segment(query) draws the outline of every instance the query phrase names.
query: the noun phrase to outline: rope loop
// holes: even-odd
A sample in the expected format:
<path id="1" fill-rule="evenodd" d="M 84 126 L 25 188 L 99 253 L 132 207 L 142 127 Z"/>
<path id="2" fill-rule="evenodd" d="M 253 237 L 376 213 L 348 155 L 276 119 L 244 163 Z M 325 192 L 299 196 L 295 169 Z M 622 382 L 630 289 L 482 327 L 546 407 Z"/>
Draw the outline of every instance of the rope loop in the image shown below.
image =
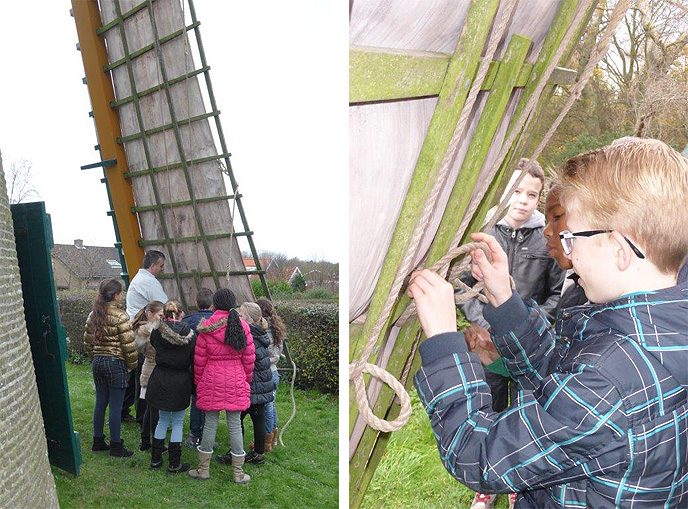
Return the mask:
<path id="1" fill-rule="evenodd" d="M 403 384 L 392 375 L 384 369 L 374 364 L 365 362 L 351 364 L 349 368 L 349 380 L 354 382 L 356 397 L 360 415 L 374 429 L 385 432 L 390 432 L 400 430 L 406 423 L 411 413 L 411 405 L 410 398 Z M 399 399 L 401 406 L 401 410 L 399 415 L 394 421 L 388 421 L 378 418 L 373 412 L 370 406 L 365 386 L 364 377 L 364 373 L 370 374 L 390 386 Z"/>

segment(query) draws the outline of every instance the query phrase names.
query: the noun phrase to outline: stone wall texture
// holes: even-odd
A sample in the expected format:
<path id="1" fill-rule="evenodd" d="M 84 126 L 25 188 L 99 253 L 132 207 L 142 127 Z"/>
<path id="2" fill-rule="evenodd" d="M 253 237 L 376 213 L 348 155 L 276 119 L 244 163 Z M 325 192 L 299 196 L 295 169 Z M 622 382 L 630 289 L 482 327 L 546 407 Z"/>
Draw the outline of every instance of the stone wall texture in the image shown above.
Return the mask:
<path id="1" fill-rule="evenodd" d="M 0 508 L 59 508 L 55 485 L 49 464 L 45 434 L 29 341 L 24 317 L 22 291 L 11 215 L 2 163 L 0 157 Z"/>

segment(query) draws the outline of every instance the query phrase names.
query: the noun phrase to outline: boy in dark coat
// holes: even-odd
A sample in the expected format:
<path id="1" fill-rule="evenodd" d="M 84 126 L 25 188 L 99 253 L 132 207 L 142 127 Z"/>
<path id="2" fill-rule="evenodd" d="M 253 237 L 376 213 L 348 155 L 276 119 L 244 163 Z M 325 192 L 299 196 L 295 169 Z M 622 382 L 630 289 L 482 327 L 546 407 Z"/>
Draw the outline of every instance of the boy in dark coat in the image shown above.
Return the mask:
<path id="1" fill-rule="evenodd" d="M 566 274 L 548 254 L 543 230 L 545 226 L 545 220 L 543 214 L 536 210 L 544 185 L 544 172 L 537 162 L 521 159 L 518 169 L 527 173 L 512 196 L 507 214 L 490 232 L 497 240 L 507 255 L 509 263 L 509 272 L 516 285 L 516 290 L 523 299 L 534 299 L 552 319 L 560 296 Z M 492 393 L 493 410 L 500 412 L 508 406 L 510 394 L 513 401 L 516 394 L 516 386 L 509 378 L 493 372 L 487 372 L 486 377 Z M 465 333 L 469 340 L 480 338 L 487 340 L 489 336 L 489 325 L 483 316 L 484 304 L 476 299 L 463 304 L 461 308 L 465 316 L 473 324 Z M 472 509 L 490 509 L 496 497 L 478 493 L 474 498 Z M 469 276 L 464 281 L 471 287 L 477 282 Z"/>

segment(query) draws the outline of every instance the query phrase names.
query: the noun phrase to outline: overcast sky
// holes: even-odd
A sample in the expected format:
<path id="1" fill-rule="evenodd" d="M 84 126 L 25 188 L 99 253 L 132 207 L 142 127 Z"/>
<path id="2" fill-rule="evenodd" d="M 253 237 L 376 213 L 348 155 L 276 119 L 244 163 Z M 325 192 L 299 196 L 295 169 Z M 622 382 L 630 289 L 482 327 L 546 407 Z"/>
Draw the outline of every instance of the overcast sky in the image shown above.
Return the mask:
<path id="1" fill-rule="evenodd" d="M 346 257 L 348 159 L 347 151 L 348 19 L 347 2 L 325 2 L 316 0 L 247 2 L 210 0 L 194 0 L 228 148 L 249 223 L 258 250 L 280 252 L 303 259 L 323 259 L 338 262 Z M 80 166 L 98 161 L 95 128 L 88 114 L 90 105 L 80 53 L 76 50 L 77 36 L 74 20 L 69 14 L 71 1 L 0 1 L 0 64 L 3 70 L 0 85 L 0 147 L 6 172 L 12 162 L 25 158 L 33 163 L 35 174 L 34 185 L 52 218 L 55 243 L 72 243 L 75 238 L 82 238 L 87 245 L 110 245 L 115 241 L 111 218 L 105 215 L 108 205 L 101 169 L 81 171 Z"/>

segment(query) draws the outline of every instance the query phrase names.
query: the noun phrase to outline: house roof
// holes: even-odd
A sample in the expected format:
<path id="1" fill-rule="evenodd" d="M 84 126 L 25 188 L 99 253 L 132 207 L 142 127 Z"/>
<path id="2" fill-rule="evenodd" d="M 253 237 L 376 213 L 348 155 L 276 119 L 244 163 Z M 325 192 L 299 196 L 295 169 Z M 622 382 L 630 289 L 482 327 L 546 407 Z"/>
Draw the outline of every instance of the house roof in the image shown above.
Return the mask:
<path id="1" fill-rule="evenodd" d="M 243 262 L 246 270 L 255 270 L 256 268 L 255 260 L 252 258 L 243 258 Z M 270 258 L 259 258 L 260 265 L 262 270 L 267 270 L 267 268 L 273 260 Z"/>
<path id="2" fill-rule="evenodd" d="M 71 272 L 80 277 L 93 277 L 98 278 L 113 277 L 119 277 L 122 270 L 118 251 L 116 247 L 90 246 L 84 246 L 80 248 L 72 244 L 68 245 L 62 244 L 55 244 L 52 249 L 51 254 L 67 266 Z"/>

